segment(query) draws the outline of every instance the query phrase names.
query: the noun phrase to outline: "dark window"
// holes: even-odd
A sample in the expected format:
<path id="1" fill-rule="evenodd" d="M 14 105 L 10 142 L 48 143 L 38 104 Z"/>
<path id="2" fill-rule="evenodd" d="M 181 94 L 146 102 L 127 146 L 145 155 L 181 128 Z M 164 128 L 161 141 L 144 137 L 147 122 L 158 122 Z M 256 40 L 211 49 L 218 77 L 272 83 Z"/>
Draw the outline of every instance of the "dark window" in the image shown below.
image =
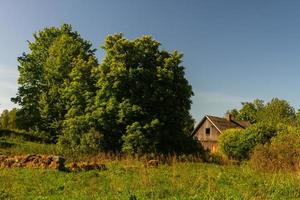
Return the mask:
<path id="1" fill-rule="evenodd" d="M 206 128 L 205 131 L 206 135 L 210 135 L 210 128 Z"/>

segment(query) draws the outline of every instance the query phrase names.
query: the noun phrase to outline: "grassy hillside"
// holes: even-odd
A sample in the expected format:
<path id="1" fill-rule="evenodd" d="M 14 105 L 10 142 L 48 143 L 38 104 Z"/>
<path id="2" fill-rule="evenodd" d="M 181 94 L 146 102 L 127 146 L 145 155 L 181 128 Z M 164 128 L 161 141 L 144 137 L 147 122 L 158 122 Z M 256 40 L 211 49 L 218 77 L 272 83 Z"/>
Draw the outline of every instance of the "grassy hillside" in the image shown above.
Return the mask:
<path id="1" fill-rule="evenodd" d="M 145 166 L 144 163 L 135 159 L 128 158 L 120 160 L 111 160 L 107 159 L 102 161 L 107 165 L 108 170 L 104 171 L 72 172 L 66 172 L 47 170 L 19 169 L 0 169 L 0 199 L 98 199 L 105 200 L 122 199 L 126 200 L 145 199 L 221 199 L 300 199 L 300 174 L 296 173 L 259 173 L 252 170 L 245 164 L 241 166 L 223 166 L 212 164 L 185 162 L 174 161 L 171 165 L 161 165 L 157 168 L 150 168 Z M 0 137 L 0 153 L 13 155 L 30 153 L 53 154 L 58 153 L 54 145 L 41 143 L 17 134 L 5 134 Z"/>
<path id="2" fill-rule="evenodd" d="M 0 154 L 10 155 L 31 154 L 57 154 L 58 152 L 56 146 L 52 144 L 48 144 L 44 143 L 43 139 L 35 136 L 30 135 L 24 132 L 16 131 L 4 130 L 0 130 Z"/>

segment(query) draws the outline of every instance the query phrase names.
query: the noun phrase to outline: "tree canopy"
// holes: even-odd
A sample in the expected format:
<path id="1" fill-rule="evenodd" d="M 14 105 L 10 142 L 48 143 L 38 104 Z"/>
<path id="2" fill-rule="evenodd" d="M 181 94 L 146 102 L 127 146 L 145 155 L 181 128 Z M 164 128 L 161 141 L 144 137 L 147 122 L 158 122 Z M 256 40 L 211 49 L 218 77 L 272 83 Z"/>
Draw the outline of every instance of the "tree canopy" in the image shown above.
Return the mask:
<path id="1" fill-rule="evenodd" d="M 81 85 L 87 85 L 93 88 L 93 83 L 90 83 L 91 76 L 85 76 L 91 72 L 91 68 L 97 66 L 97 60 L 94 54 L 95 50 L 91 49 L 91 43 L 81 38 L 77 32 L 73 31 L 70 25 L 65 24 L 58 28 L 54 27 L 44 29 L 34 34 L 34 41 L 29 43 L 29 51 L 18 58 L 20 75 L 18 81 L 20 85 L 17 96 L 11 100 L 19 104 L 21 108 L 18 113 L 18 117 L 22 119 L 21 127 L 25 129 L 34 129 L 40 131 L 45 131 L 55 138 L 60 132 L 65 116 L 71 108 L 77 92 L 73 92 L 73 97 L 69 92 L 79 80 Z M 82 75 L 86 77 L 81 79 L 78 77 L 73 77 Z M 83 88 L 90 92 L 91 88 Z M 79 105 L 77 109 L 81 109 Z M 83 74 L 78 75 L 79 72 Z"/>
<path id="2" fill-rule="evenodd" d="M 242 107 L 240 110 L 234 109 L 227 112 L 230 113 L 237 119 L 240 120 L 250 121 L 252 124 L 258 122 L 268 123 L 275 124 L 281 123 L 294 124 L 296 121 L 297 117 L 294 109 L 286 100 L 282 100 L 277 98 L 273 98 L 271 101 L 265 104 L 263 100 L 256 99 L 252 102 L 242 102 Z"/>
<path id="3" fill-rule="evenodd" d="M 18 82 L 20 86 L 16 97 L 11 99 L 22 107 L 18 112 L 18 117 L 23 119 L 22 128 L 36 130 L 44 134 L 49 134 L 54 140 L 58 137 L 59 145 L 72 151 L 83 150 L 92 150 L 121 151 L 131 153 L 158 152 L 182 152 L 196 147 L 189 134 L 193 128 L 194 122 L 189 112 L 191 105 L 192 88 L 185 77 L 184 68 L 181 64 L 183 55 L 176 51 L 169 52 L 160 48 L 161 44 L 150 36 L 143 36 L 133 40 L 128 40 L 121 34 L 110 35 L 106 38 L 102 48 L 105 52 L 105 56 L 99 65 L 91 43 L 85 40 L 69 25 L 65 24 L 58 28 L 54 27 L 44 29 L 34 35 L 34 41 L 29 43 L 29 52 L 24 54 L 18 59 L 20 76 Z"/>

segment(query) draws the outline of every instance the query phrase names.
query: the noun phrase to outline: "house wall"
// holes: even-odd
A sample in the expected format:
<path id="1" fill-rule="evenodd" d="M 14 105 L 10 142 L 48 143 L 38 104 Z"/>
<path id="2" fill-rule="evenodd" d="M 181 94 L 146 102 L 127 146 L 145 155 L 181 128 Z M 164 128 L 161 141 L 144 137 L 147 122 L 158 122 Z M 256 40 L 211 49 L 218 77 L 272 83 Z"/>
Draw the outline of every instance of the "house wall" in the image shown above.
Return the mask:
<path id="1" fill-rule="evenodd" d="M 194 136 L 194 138 L 201 142 L 202 146 L 203 144 L 204 149 L 208 149 L 209 150 L 212 152 L 216 152 L 217 150 L 217 145 L 218 137 L 220 134 L 219 132 L 208 119 L 205 119 L 205 120 L 202 124 L 197 131 Z M 205 128 L 210 128 L 210 134 L 206 134 L 205 130 L 207 129 Z"/>

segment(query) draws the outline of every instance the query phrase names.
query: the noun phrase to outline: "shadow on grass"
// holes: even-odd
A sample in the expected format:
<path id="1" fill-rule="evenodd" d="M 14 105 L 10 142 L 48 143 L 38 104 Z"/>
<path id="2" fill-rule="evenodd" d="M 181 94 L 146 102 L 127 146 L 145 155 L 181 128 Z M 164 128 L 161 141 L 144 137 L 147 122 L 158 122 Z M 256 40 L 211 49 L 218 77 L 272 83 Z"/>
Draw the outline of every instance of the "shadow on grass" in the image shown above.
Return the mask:
<path id="1" fill-rule="evenodd" d="M 26 141 L 34 142 L 47 143 L 51 143 L 51 141 L 50 140 L 33 135 L 24 131 L 12 130 L 0 129 L 0 137 L 5 137 L 20 138 Z"/>
<path id="2" fill-rule="evenodd" d="M 10 148 L 14 146 L 15 146 L 15 144 L 10 142 L 2 141 L 0 141 L 0 148 Z"/>

